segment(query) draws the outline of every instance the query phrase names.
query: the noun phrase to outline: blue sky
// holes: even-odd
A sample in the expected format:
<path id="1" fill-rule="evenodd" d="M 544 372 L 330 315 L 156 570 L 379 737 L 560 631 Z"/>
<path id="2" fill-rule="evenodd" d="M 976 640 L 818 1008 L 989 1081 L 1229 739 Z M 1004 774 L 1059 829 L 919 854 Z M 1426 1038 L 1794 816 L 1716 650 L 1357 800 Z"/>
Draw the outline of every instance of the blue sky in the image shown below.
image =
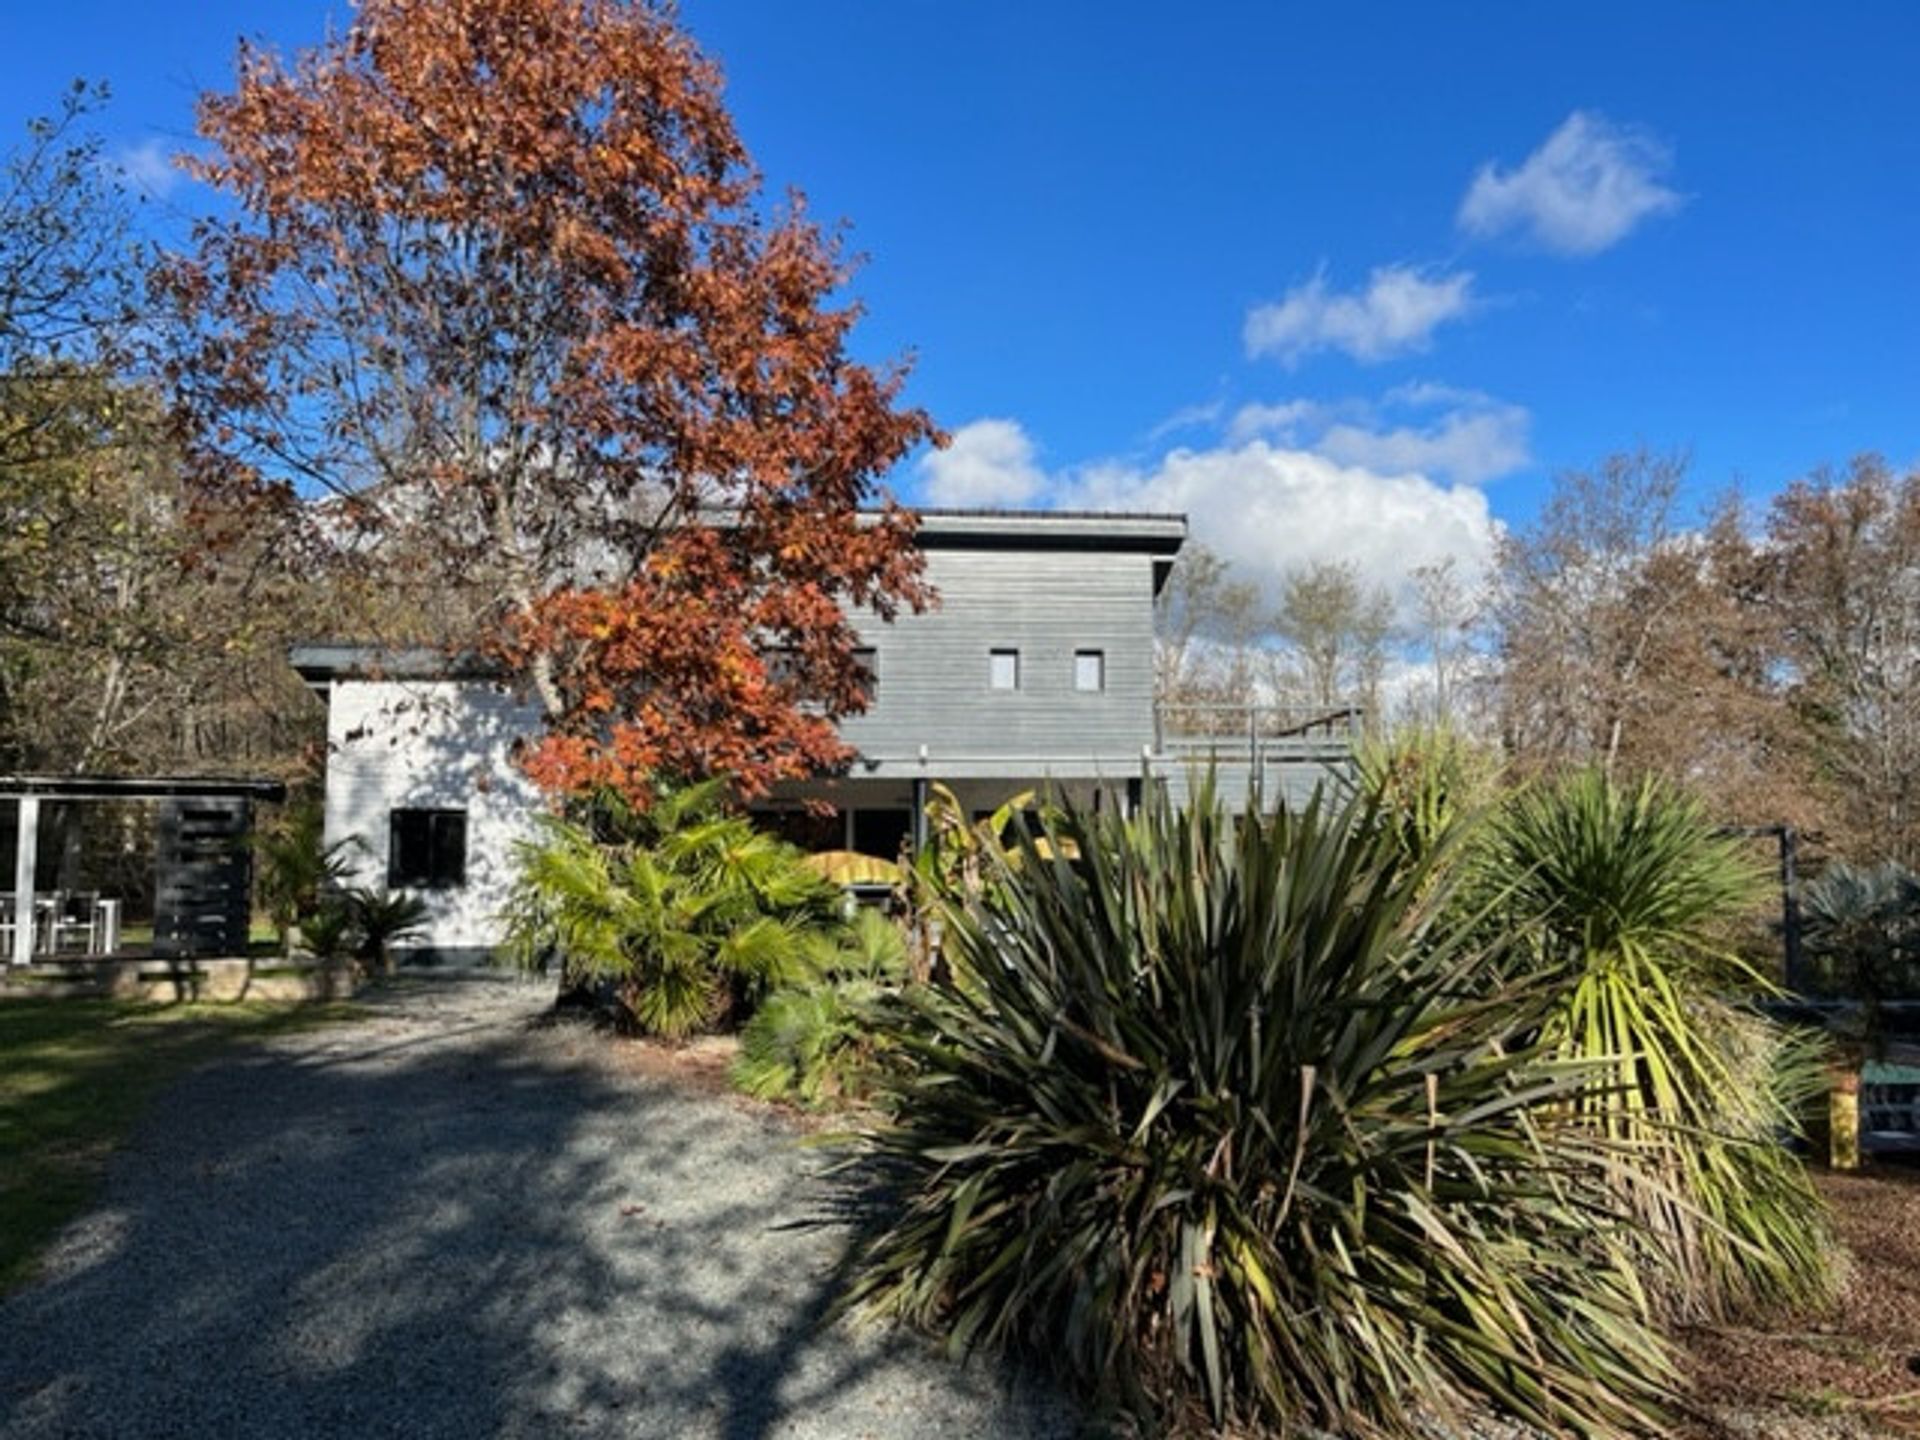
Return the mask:
<path id="1" fill-rule="evenodd" d="M 1761 497 L 1818 464 L 1877 449 L 1903 464 L 1920 457 L 1920 89 L 1920 9 L 1909 5 L 1232 5 L 685 1 L 684 22 L 724 65 L 737 121 L 772 185 L 807 189 L 817 213 L 847 217 L 867 262 L 854 287 L 871 310 L 858 344 L 871 357 L 915 351 L 912 393 L 956 436 L 954 450 L 895 475 L 910 498 L 1188 508 L 1199 533 L 1260 574 L 1317 554 L 1348 556 L 1381 580 L 1442 553 L 1484 558 L 1493 524 L 1525 521 L 1555 471 L 1634 444 L 1691 448 L 1698 495 L 1738 482 Z M 145 0 L 67 0 L 0 19 L 0 87 L 24 118 L 75 74 L 108 78 L 117 95 L 105 125 L 134 168 L 187 137 L 196 90 L 224 83 L 238 33 L 305 44 L 347 9 L 322 0 L 164 5 Z M 152 204 L 158 225 L 193 210 L 195 190 L 180 183 Z"/>

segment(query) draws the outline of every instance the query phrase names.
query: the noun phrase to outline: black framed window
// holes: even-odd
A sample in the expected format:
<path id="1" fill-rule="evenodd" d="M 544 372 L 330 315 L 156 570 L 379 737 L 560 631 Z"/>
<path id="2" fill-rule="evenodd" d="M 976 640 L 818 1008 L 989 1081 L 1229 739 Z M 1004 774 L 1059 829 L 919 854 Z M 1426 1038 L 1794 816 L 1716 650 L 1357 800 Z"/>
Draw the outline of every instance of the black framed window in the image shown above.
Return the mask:
<path id="1" fill-rule="evenodd" d="M 1099 692 L 1105 689 L 1105 651 L 1094 649 L 1084 649 L 1074 652 L 1074 688 L 1080 692 Z"/>
<path id="2" fill-rule="evenodd" d="M 388 888 L 425 889 L 456 889 L 464 884 L 467 843 L 467 812 L 461 808 L 403 808 L 390 811 Z"/>

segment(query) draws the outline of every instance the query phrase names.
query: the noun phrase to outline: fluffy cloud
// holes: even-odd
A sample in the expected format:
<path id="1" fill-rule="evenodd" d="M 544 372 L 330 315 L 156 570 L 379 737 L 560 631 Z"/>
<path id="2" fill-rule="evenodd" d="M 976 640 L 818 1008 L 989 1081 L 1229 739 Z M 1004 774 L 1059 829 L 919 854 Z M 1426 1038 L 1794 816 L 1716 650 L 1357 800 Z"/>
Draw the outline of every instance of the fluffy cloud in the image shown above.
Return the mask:
<path id="1" fill-rule="evenodd" d="M 160 139 L 151 137 L 136 144 L 118 147 L 114 153 L 114 162 L 123 177 L 134 190 L 154 198 L 165 198 L 185 176 L 173 163 L 173 150 Z"/>
<path id="2" fill-rule="evenodd" d="M 1304 449 L 1336 463 L 1386 474 L 1438 475 L 1458 484 L 1479 485 L 1519 469 L 1529 463 L 1530 412 L 1477 392 L 1423 383 L 1396 388 L 1377 401 L 1352 400 L 1330 403 L 1301 399 L 1275 404 L 1248 404 L 1235 413 L 1226 430 L 1231 443 L 1264 437 L 1295 449 Z"/>
<path id="3" fill-rule="evenodd" d="M 1473 307 L 1472 274 L 1466 271 L 1428 277 L 1413 267 L 1397 265 L 1373 269 L 1365 289 L 1346 293 L 1329 291 L 1324 270 L 1289 291 L 1280 301 L 1255 307 L 1245 318 L 1244 343 L 1251 357 L 1272 356 L 1291 368 L 1307 355 L 1331 348 L 1367 364 L 1428 347 L 1433 333 L 1442 323 L 1465 316 Z"/>
<path id="4" fill-rule="evenodd" d="M 1462 201 L 1457 219 L 1462 229 L 1481 236 L 1519 230 L 1549 250 L 1568 255 L 1590 255 L 1616 244 L 1644 220 L 1677 210 L 1685 198 L 1661 182 L 1672 161 L 1667 148 L 1645 132 L 1614 124 L 1595 112 L 1576 111 L 1516 169 L 1507 172 L 1491 161 L 1480 168 Z"/>
<path id="5" fill-rule="evenodd" d="M 1017 421 L 985 417 L 954 430 L 948 448 L 929 452 L 917 464 L 923 494 L 931 504 L 943 506 L 1021 505 L 1034 500 L 1047 480 L 1037 463 L 1032 442 Z"/>
<path id="6" fill-rule="evenodd" d="M 1352 561 L 1363 578 L 1403 596 L 1412 569 L 1451 557 L 1468 581 L 1482 574 L 1491 560 L 1498 530 L 1483 493 L 1469 485 L 1444 485 L 1418 473 L 1389 474 L 1257 440 L 1210 450 L 1175 450 L 1152 467 L 1095 466 L 1069 477 L 1054 493 L 1055 503 L 1072 508 L 1181 511 L 1189 515 L 1192 534 L 1276 596 L 1280 579 L 1292 567 L 1324 559 Z"/>

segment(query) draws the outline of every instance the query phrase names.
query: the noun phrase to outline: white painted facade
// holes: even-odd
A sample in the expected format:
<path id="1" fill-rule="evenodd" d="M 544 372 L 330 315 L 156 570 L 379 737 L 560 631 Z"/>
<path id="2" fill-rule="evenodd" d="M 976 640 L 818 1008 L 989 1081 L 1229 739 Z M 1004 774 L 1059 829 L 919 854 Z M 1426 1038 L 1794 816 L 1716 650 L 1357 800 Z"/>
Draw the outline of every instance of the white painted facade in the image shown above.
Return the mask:
<path id="1" fill-rule="evenodd" d="M 538 731 L 538 709 L 495 682 L 475 679 L 376 679 L 342 676 L 328 682 L 328 761 L 324 829 L 329 843 L 352 839 L 353 884 L 387 889 L 393 811 L 412 808 L 464 810 L 467 815 L 465 877 L 459 888 L 415 890 L 429 907 L 428 929 L 417 945 L 448 954 L 489 950 L 501 939 L 497 915 L 513 879 L 515 843 L 529 837 L 544 800 L 513 759 L 513 741 Z"/>

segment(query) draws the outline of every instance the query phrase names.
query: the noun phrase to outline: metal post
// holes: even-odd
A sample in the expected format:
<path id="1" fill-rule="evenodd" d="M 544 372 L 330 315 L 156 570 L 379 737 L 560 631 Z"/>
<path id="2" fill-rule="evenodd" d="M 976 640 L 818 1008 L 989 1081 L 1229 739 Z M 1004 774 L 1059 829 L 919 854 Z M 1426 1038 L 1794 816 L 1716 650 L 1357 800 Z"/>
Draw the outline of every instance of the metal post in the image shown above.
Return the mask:
<path id="1" fill-rule="evenodd" d="M 16 830 L 16 861 L 14 883 L 15 926 L 12 941 L 12 963 L 23 967 L 31 962 L 35 932 L 35 891 L 39 796 L 24 794 L 19 797 Z"/>
<path id="2" fill-rule="evenodd" d="M 912 780 L 912 817 L 911 832 L 914 854 L 920 853 L 929 842 L 927 809 L 930 798 L 928 779 L 922 776 Z"/>
<path id="3" fill-rule="evenodd" d="M 1251 812 L 1256 815 L 1264 814 L 1264 776 L 1258 735 L 1259 713 L 1257 705 L 1250 705 L 1248 709 L 1249 767 L 1249 795 Z"/>
<path id="4" fill-rule="evenodd" d="M 1779 832 L 1784 956 L 1784 981 L 1788 991 L 1799 995 L 1804 980 L 1800 912 L 1797 881 L 1797 831 L 1791 826 L 1782 825 Z"/>

